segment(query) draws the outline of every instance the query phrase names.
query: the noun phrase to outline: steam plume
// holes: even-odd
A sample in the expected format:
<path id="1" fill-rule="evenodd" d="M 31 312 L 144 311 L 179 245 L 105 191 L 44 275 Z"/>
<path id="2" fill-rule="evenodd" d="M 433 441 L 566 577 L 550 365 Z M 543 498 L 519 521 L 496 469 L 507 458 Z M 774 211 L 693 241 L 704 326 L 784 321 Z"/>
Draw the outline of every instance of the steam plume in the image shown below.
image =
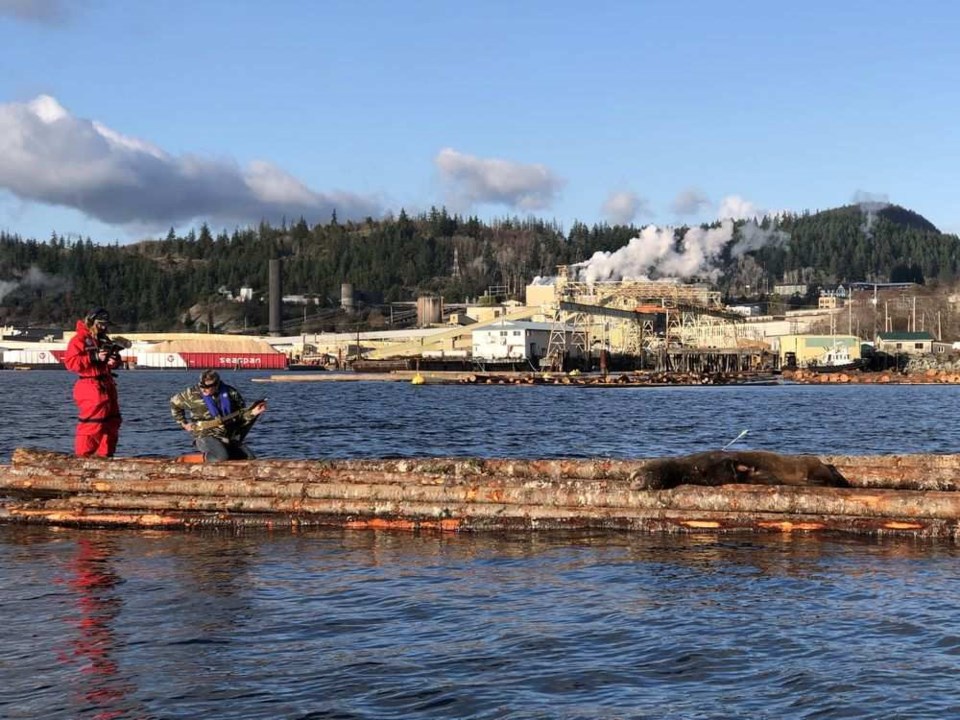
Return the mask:
<path id="1" fill-rule="evenodd" d="M 719 263 L 721 253 L 734 241 L 729 251 L 734 258 L 773 243 L 782 243 L 789 239 L 788 233 L 777 230 L 765 230 L 752 221 L 741 224 L 736 234 L 734 221 L 727 219 L 715 228 L 689 228 L 678 240 L 676 228 L 647 226 L 624 246 L 613 252 L 598 251 L 588 260 L 572 266 L 578 280 L 589 283 L 609 281 L 667 278 L 685 279 L 696 278 L 715 280 L 721 271 Z"/>

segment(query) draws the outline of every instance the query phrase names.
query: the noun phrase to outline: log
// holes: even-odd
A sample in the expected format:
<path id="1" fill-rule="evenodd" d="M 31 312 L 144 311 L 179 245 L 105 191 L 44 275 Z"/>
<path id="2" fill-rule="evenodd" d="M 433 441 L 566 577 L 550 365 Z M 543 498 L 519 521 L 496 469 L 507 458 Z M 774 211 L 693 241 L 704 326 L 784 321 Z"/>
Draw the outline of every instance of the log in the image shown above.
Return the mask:
<path id="1" fill-rule="evenodd" d="M 710 452 L 681 457 L 628 460 L 523 460 L 448 458 L 317 461 L 263 460 L 210 464 L 184 464 L 161 458 L 86 459 L 38 450 L 17 449 L 10 466 L 0 466 L 0 495 L 21 498 L 0 505 L 0 521 L 56 524 L 151 527 L 248 526 L 324 526 L 454 530 L 579 528 L 686 531 L 840 531 L 876 534 L 894 532 L 929 537 L 955 537 L 960 523 L 960 495 L 955 480 L 960 476 L 960 455 L 874 456 L 792 456 L 755 452 Z"/>
<path id="2" fill-rule="evenodd" d="M 907 535 L 920 538 L 942 538 L 956 540 L 960 537 L 957 522 L 932 519 L 898 519 L 810 516 L 786 518 L 777 514 L 764 515 L 718 512 L 693 515 L 687 512 L 665 510 L 657 513 L 639 513 L 629 518 L 618 516 L 596 517 L 574 516 L 564 513 L 471 515 L 463 517 L 431 517 L 416 515 L 343 515 L 337 512 L 304 514 L 277 512 L 222 512 L 170 509 L 146 511 L 58 507 L 54 504 L 40 508 L 16 507 L 0 509 L 0 519 L 8 521 L 86 527 L 202 528 L 209 527 L 241 529 L 246 527 L 283 528 L 336 527 L 350 529 L 433 531 L 589 530 L 704 533 L 708 532 L 765 532 L 788 533 L 836 532 L 877 535 Z"/>
<path id="3" fill-rule="evenodd" d="M 499 476 L 555 480 L 568 479 L 622 479 L 647 489 L 666 489 L 683 484 L 718 485 L 731 483 L 847 486 L 846 480 L 829 465 L 812 456 L 789 456 L 766 452 L 710 452 L 675 458 L 635 460 L 510 460 L 446 459 L 314 461 L 242 461 L 218 464 L 180 464 L 153 458 L 132 458 L 120 460 L 75 457 L 51 452 L 18 449 L 14 452 L 12 465 L 5 468 L 2 476 L 40 483 L 54 473 L 53 487 L 72 479 L 79 483 L 93 477 L 101 481 L 120 481 L 127 477 L 148 478 L 203 478 L 228 480 L 239 477 L 258 480 L 294 478 L 304 481 L 315 481 L 330 477 L 360 481 L 391 481 L 407 484 L 413 481 L 440 484 L 451 478 L 462 478 Z"/>
<path id="4" fill-rule="evenodd" d="M 932 491 L 868 491 L 845 489 L 768 488 L 732 485 L 721 488 L 683 487 L 668 491 L 624 491 L 616 489 L 591 495 L 569 495 L 540 490 L 521 496 L 509 491 L 481 499 L 468 493 L 434 490 L 418 493 L 395 487 L 366 487 L 359 489 L 348 486 L 329 485 L 308 497 L 296 497 L 183 494 L 179 495 L 115 494 L 78 495 L 61 500 L 60 506 L 77 508 L 90 507 L 120 509 L 201 509 L 207 511 L 317 513 L 348 515 L 379 514 L 443 517 L 520 515 L 531 518 L 568 516 L 589 517 L 621 517 L 646 516 L 666 511 L 695 514 L 712 513 L 768 514 L 806 516 L 960 520 L 960 493 Z"/>

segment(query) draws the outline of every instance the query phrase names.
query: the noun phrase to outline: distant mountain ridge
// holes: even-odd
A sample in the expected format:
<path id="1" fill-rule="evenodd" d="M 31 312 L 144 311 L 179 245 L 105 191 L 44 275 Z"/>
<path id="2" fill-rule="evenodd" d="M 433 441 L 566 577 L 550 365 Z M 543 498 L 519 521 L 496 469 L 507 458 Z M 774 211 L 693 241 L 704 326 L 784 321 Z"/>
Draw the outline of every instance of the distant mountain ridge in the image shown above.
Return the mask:
<path id="1" fill-rule="evenodd" d="M 921 215 L 897 205 L 888 205 L 878 212 L 880 216 L 888 220 L 892 223 L 906 227 L 934 233 L 940 233 L 940 230 L 931 222 Z"/>
<path id="2" fill-rule="evenodd" d="M 885 203 L 865 203 L 848 205 L 822 211 L 808 216 L 812 218 L 835 215 L 839 216 L 854 215 L 864 218 L 872 215 L 885 220 L 895 225 L 926 232 L 940 233 L 939 229 L 923 216 L 915 212 L 897 205 Z"/>
<path id="3" fill-rule="evenodd" d="M 44 242 L 0 232 L 0 323 L 69 326 L 91 306 L 109 306 L 119 330 L 153 330 L 245 329 L 251 332 L 265 332 L 268 260 L 283 258 L 283 293 L 315 297 L 318 304 L 287 308 L 287 326 L 291 333 L 376 326 L 389 323 L 389 314 L 378 306 L 393 301 L 411 301 L 421 294 L 440 295 L 450 302 L 487 297 L 491 301 L 508 297 L 522 299 L 525 286 L 536 276 L 555 275 L 557 266 L 581 263 L 599 253 L 614 253 L 642 234 L 641 227 L 575 224 L 566 232 L 556 223 L 530 218 L 507 218 L 488 223 L 435 208 L 426 213 L 339 224 L 335 216 L 328 223 L 309 226 L 303 220 L 276 228 L 267 224 L 214 235 L 206 225 L 179 237 L 172 230 L 165 238 L 124 246 L 69 240 L 55 234 Z M 818 212 L 762 218 L 763 233 L 780 239 L 739 255 L 724 254 L 711 278 L 728 298 L 764 295 L 779 281 L 808 283 L 811 287 L 856 281 L 953 282 L 960 274 L 960 243 L 956 235 L 943 234 L 920 214 L 896 205 L 848 205 Z M 358 312 L 348 316 L 337 311 L 343 283 L 349 283 L 358 293 Z M 224 298 L 242 287 L 252 287 L 256 299 L 239 304 Z M 676 228 L 674 253 L 684 254 L 684 228 Z M 746 220 L 734 225 L 734 239 L 745 231 Z"/>
<path id="4" fill-rule="evenodd" d="M 897 205 L 866 204 L 845 206 L 812 214 L 786 216 L 776 221 L 777 228 L 789 234 L 791 239 L 785 246 L 760 248 L 753 256 L 768 274 L 802 282 L 825 284 L 856 281 L 911 281 L 921 283 L 932 281 L 951 282 L 960 274 L 960 242 L 956 235 L 943 234 L 923 216 Z"/>

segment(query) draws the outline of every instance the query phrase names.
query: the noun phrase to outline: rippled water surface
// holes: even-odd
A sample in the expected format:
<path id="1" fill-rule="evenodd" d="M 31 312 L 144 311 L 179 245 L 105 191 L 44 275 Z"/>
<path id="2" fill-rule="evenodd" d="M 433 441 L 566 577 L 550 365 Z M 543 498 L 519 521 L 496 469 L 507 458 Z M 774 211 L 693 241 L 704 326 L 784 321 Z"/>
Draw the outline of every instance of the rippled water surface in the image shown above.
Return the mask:
<path id="1" fill-rule="evenodd" d="M 889 718 L 960 717 L 960 610 L 957 549 L 953 544 L 822 536 L 559 534 L 436 535 L 355 531 L 245 534 L 64 530 L 0 525 L 0 718 Z M 381 383 L 254 383 L 250 374 L 228 376 L 249 399 L 268 394 L 271 406 L 251 437 L 263 457 L 355 457 L 393 455 L 568 456 L 653 456 L 717 448 L 749 429 L 737 447 L 822 453 L 948 452 L 960 445 L 953 417 L 959 390 L 945 387 L 781 387 L 626 389 L 417 386 Z M 0 463 L 21 444 L 70 451 L 72 430 L 71 377 L 59 372 L 2 373 L 0 383 L 7 399 L 0 435 Z M 173 454 L 189 450 L 188 438 L 169 418 L 166 399 L 194 379 L 190 374 L 137 371 L 121 374 L 122 454 Z"/>

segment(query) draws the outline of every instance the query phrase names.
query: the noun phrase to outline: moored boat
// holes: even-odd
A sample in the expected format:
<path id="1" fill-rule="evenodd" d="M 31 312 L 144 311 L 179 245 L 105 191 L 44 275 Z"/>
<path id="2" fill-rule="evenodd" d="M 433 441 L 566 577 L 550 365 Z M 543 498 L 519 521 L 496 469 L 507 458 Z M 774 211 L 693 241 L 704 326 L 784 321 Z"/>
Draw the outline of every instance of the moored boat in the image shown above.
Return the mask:
<path id="1" fill-rule="evenodd" d="M 9 465 L 0 467 L 0 521 L 59 525 L 182 528 L 215 527 L 328 527 L 455 531 L 580 529 L 687 532 L 838 532 L 960 538 L 960 455 L 837 456 L 823 457 L 720 451 L 681 457 L 628 460 L 528 460 L 457 458 L 344 460 L 260 460 L 198 465 L 160 458 L 81 458 L 55 453 L 18 448 Z"/>
<path id="2" fill-rule="evenodd" d="M 815 372 L 843 372 L 858 369 L 861 365 L 861 361 L 852 357 L 847 346 L 838 342 L 831 347 L 818 359 L 807 364 L 806 369 Z"/>

